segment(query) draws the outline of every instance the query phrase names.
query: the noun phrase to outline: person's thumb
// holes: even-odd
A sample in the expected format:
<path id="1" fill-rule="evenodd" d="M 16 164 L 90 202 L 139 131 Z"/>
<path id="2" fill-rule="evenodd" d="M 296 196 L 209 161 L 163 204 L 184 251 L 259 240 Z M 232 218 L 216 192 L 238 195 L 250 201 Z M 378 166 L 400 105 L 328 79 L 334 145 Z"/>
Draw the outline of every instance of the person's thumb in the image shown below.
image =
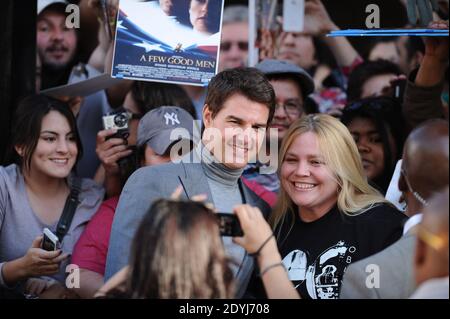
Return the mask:
<path id="1" fill-rule="evenodd" d="M 43 237 L 42 235 L 37 237 L 36 237 L 33 242 L 31 248 L 41 248 L 41 245 Z"/>

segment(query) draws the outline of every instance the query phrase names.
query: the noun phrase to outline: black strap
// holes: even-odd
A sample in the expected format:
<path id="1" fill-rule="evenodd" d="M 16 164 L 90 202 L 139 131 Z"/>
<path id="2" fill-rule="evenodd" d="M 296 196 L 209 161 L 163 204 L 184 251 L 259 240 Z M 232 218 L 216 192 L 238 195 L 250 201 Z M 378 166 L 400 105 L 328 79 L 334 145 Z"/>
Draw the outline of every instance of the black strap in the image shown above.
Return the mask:
<path id="1" fill-rule="evenodd" d="M 56 230 L 56 235 L 61 243 L 68 231 L 72 222 L 75 212 L 79 203 L 79 194 L 81 190 L 81 178 L 73 178 L 73 182 L 71 186 L 71 191 L 66 200 L 64 208 L 61 216 L 58 222 Z"/>
<path id="2" fill-rule="evenodd" d="M 258 257 L 260 253 L 265 246 L 272 238 L 273 236 L 274 238 L 274 234 L 272 233 L 261 245 L 257 251 L 253 253 L 249 253 L 249 255 L 252 257 Z"/>

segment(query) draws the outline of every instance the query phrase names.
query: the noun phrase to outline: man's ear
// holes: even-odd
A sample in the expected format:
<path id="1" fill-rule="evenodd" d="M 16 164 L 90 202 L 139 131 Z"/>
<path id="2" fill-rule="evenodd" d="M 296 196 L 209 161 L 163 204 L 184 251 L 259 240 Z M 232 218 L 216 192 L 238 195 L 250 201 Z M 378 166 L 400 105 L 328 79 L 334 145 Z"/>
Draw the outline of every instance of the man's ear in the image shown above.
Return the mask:
<path id="1" fill-rule="evenodd" d="M 24 155 L 24 147 L 22 146 L 14 146 L 14 148 L 17 153 L 20 157 L 23 157 Z"/>
<path id="2" fill-rule="evenodd" d="M 208 104 L 205 104 L 203 107 L 202 113 L 203 121 L 205 128 L 207 128 L 211 127 L 213 118 L 212 113 L 212 112 L 210 109 Z"/>

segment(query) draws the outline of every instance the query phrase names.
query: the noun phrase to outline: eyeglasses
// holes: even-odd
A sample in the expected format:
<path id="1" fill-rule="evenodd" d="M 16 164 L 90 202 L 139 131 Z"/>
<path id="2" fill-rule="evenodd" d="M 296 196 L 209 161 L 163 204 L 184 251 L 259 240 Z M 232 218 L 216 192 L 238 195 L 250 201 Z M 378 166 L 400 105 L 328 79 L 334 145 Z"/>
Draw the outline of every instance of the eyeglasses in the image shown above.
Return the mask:
<path id="1" fill-rule="evenodd" d="M 129 111 L 127 111 L 127 113 L 129 120 L 140 120 L 143 116 L 143 115 L 135 113 L 133 113 Z"/>
<path id="2" fill-rule="evenodd" d="M 298 116 L 302 114 L 303 112 L 303 106 L 300 102 L 293 100 L 287 100 L 289 101 L 285 101 L 285 103 L 281 104 L 276 104 L 276 109 L 279 109 L 277 108 L 282 107 L 287 115 L 292 116 Z"/>
<path id="3" fill-rule="evenodd" d="M 407 185 L 408 189 L 413 195 L 423 206 L 427 206 L 428 204 L 428 203 L 418 192 L 414 191 L 411 185 L 404 169 L 402 167 L 401 170 L 401 174 L 402 174 Z"/>
<path id="4" fill-rule="evenodd" d="M 226 41 L 221 43 L 220 48 L 221 51 L 228 51 L 231 49 L 233 45 L 237 45 L 238 49 L 242 51 L 248 51 L 248 42 L 244 41 L 237 41 L 233 42 L 229 41 Z"/>
<path id="5" fill-rule="evenodd" d="M 448 238 L 446 238 L 442 236 L 437 235 L 428 230 L 421 224 L 419 224 L 415 229 L 414 227 L 414 232 L 420 240 L 421 240 L 426 244 L 435 250 L 439 251 L 446 247 L 448 244 Z"/>

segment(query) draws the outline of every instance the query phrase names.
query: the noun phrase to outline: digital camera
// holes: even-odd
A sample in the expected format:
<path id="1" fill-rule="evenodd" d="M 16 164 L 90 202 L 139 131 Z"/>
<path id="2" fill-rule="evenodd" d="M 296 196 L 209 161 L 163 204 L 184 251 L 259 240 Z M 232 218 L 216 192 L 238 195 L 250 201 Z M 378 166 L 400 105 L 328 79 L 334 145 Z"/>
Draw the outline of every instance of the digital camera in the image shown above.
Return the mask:
<path id="1" fill-rule="evenodd" d="M 117 129 L 117 133 L 109 138 L 117 137 L 126 139 L 129 135 L 129 128 L 128 123 L 130 118 L 128 113 L 125 111 L 120 111 L 118 112 L 110 113 L 104 116 L 103 117 L 103 126 L 105 130 L 113 129 Z"/>
<path id="2" fill-rule="evenodd" d="M 218 220 L 219 224 L 220 235 L 222 236 L 233 237 L 239 237 L 243 236 L 243 232 L 239 221 L 237 216 L 233 214 L 227 213 L 217 213 Z"/>

